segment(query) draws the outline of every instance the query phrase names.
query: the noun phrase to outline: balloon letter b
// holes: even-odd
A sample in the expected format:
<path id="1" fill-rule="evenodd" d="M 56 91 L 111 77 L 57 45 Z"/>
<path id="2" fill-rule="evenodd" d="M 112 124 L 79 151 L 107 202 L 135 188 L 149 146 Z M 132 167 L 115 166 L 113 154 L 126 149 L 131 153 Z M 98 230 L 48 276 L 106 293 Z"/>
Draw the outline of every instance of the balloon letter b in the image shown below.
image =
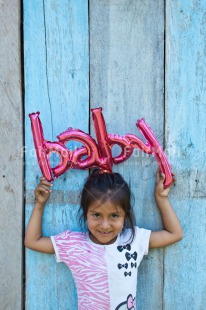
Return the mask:
<path id="1" fill-rule="evenodd" d="M 30 114 L 29 115 L 31 121 L 31 125 L 33 136 L 34 143 L 36 151 L 38 161 L 41 171 L 43 175 L 48 181 L 52 181 L 53 179 L 52 175 L 52 171 L 53 169 L 54 177 L 57 177 L 68 169 L 67 167 L 69 158 L 69 154 L 67 148 L 63 145 L 57 142 L 51 142 L 44 139 L 43 130 L 41 122 L 39 118 L 39 112 Z M 57 167 L 53 168 L 51 168 L 49 160 L 49 155 L 53 152 L 57 152 L 60 157 L 60 163 Z"/>

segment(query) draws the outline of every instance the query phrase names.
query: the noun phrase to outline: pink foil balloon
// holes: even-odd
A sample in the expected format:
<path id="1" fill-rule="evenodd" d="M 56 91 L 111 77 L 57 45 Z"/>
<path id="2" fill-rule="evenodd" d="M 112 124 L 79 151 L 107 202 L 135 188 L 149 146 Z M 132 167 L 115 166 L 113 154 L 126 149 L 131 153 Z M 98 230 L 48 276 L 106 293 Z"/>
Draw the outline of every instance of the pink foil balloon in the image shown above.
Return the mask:
<path id="1" fill-rule="evenodd" d="M 102 108 L 97 108 L 95 109 L 91 109 L 96 137 L 98 143 L 89 135 L 78 129 L 70 128 L 57 136 L 59 142 L 51 142 L 44 139 L 43 131 L 41 122 L 39 118 L 40 112 L 29 114 L 31 121 L 32 132 L 38 160 L 42 173 L 46 178 L 49 181 L 53 180 L 53 176 L 56 178 L 71 168 L 82 169 L 88 169 L 94 167 L 98 167 L 107 172 L 112 172 L 112 167 L 113 163 L 118 164 L 128 159 L 133 152 L 134 147 L 148 154 L 153 154 L 155 157 L 161 170 L 165 175 L 164 187 L 168 187 L 173 182 L 173 178 L 171 172 L 171 168 L 164 152 L 149 126 L 145 123 L 144 119 L 139 120 L 136 125 L 147 141 L 147 143 L 145 143 L 133 134 L 126 134 L 124 137 L 116 134 L 108 134 L 106 128 L 105 122 L 102 113 Z M 55 168 L 51 168 L 50 164 L 49 157 L 52 152 L 56 152 L 60 158 L 60 163 Z M 84 145 L 73 151 L 69 151 L 65 145 L 69 140 L 76 140 Z M 112 158 L 111 148 L 116 144 L 119 145 L 121 149 L 121 153 L 117 156 Z"/>
<path id="2" fill-rule="evenodd" d="M 41 169 L 42 173 L 48 181 L 52 181 L 53 180 L 51 167 L 50 167 L 47 154 L 47 150 L 44 143 L 45 143 L 45 140 L 43 134 L 43 130 L 41 122 L 39 118 L 39 116 L 40 112 L 35 113 L 29 114 L 30 119 L 31 121 L 31 125 L 34 142 L 35 147 L 38 161 L 40 169 Z"/>
<path id="3" fill-rule="evenodd" d="M 97 108 L 95 109 L 91 109 L 95 132 L 96 135 L 99 148 L 99 159 L 104 170 L 107 170 L 108 172 L 112 172 L 112 158 L 111 149 L 108 143 L 108 134 L 107 134 L 105 122 L 102 113 L 102 108 Z"/>
<path id="4" fill-rule="evenodd" d="M 30 114 L 29 115 L 31 121 L 31 125 L 33 136 L 36 152 L 39 165 L 42 173 L 45 178 L 49 181 L 53 181 L 52 170 L 55 178 L 56 177 L 57 177 L 70 168 L 67 164 L 69 160 L 69 152 L 67 148 L 63 145 L 61 143 L 55 142 L 51 142 L 44 139 L 43 129 L 42 126 L 41 122 L 39 118 L 39 112 Z M 50 163 L 49 157 L 52 152 L 57 152 L 60 157 L 60 162 L 58 166 L 54 168 L 51 168 Z"/>
<path id="5" fill-rule="evenodd" d="M 99 157 L 98 154 L 98 147 L 95 140 L 90 136 L 82 131 L 77 129 L 69 128 L 64 132 L 57 136 L 59 140 L 60 141 L 65 144 L 67 142 L 71 140 L 75 140 L 84 144 L 84 148 L 82 147 L 78 149 L 72 153 L 72 168 L 85 169 L 92 167 L 92 165 L 97 165 Z M 87 155 L 87 158 L 83 160 L 81 157 L 85 155 Z"/>
<path id="6" fill-rule="evenodd" d="M 164 185 L 165 188 L 171 185 L 173 181 L 173 177 L 171 172 L 171 168 L 168 161 L 166 156 L 159 143 L 155 137 L 150 127 L 146 124 L 144 119 L 141 119 L 140 121 L 139 119 L 136 125 L 137 127 L 147 140 L 150 145 L 152 152 L 155 157 L 157 161 L 161 172 L 165 174 L 165 178 Z"/>
<path id="7" fill-rule="evenodd" d="M 108 139 L 111 149 L 112 147 L 112 146 L 116 144 L 116 145 L 120 146 L 121 150 L 121 153 L 117 156 L 113 158 L 113 163 L 118 164 L 125 161 L 130 157 L 133 152 L 133 148 L 130 144 L 130 142 L 125 135 L 125 137 L 124 137 L 120 135 L 114 134 L 108 134 Z"/>
<path id="8" fill-rule="evenodd" d="M 58 154 L 60 158 L 60 163 L 55 168 L 51 168 L 54 176 L 56 178 L 58 177 L 69 169 L 71 168 L 70 162 L 70 152 L 62 143 L 56 142 L 45 141 L 45 146 L 49 155 L 53 152 L 54 152 Z"/>
<path id="9" fill-rule="evenodd" d="M 103 157 L 100 152 L 102 151 L 98 149 L 98 146 L 95 140 L 90 136 L 82 131 L 77 129 L 69 128 L 64 132 L 57 136 L 59 140 L 60 141 L 65 144 L 67 142 L 71 140 L 75 140 L 83 144 L 83 146 L 72 152 L 71 159 L 72 163 L 71 166 L 72 168 L 83 169 L 87 169 L 99 166 L 102 170 L 107 171 L 109 170 L 107 165 L 108 159 L 107 157 Z M 82 159 L 83 156 L 88 156 L 84 159 Z"/>

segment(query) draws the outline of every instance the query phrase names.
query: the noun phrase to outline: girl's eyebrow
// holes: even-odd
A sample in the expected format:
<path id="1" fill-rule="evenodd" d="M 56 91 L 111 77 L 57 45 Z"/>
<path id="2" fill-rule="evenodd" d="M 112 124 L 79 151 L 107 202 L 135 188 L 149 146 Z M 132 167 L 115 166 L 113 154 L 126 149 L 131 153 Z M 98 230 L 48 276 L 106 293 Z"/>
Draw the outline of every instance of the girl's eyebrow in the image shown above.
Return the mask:
<path id="1" fill-rule="evenodd" d="M 115 211 L 108 213 L 109 215 L 116 214 L 122 214 L 122 211 Z M 94 209 L 95 210 L 89 210 L 89 213 L 95 213 L 93 212 L 101 214 L 101 211 L 98 211 Z"/>
<path id="2" fill-rule="evenodd" d="M 95 210 L 89 210 L 89 213 L 94 213 L 92 212 L 101 213 L 99 211 Z"/>

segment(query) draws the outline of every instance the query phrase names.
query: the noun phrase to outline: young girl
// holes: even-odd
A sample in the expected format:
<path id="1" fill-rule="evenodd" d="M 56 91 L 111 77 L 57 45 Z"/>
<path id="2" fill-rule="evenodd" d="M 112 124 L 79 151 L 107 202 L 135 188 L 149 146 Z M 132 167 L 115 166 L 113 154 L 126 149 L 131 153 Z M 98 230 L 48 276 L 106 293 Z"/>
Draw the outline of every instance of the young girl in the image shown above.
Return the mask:
<path id="1" fill-rule="evenodd" d="M 80 209 L 82 212 L 82 216 L 88 227 L 88 232 L 72 232 L 68 230 L 55 236 L 47 237 L 42 237 L 42 217 L 46 201 L 49 199 L 52 185 L 42 177 L 35 190 L 36 203 L 28 225 L 25 240 L 25 246 L 33 250 L 46 253 L 55 253 L 56 261 L 65 263 L 70 269 L 75 279 L 78 295 L 78 310 L 101 310 L 136 309 L 136 303 L 135 299 L 136 293 L 137 275 L 138 267 L 144 255 L 148 253 L 148 248 L 153 248 L 162 247 L 176 242 L 182 239 L 183 232 L 179 221 L 168 199 L 168 195 L 171 187 L 164 189 L 164 175 L 158 170 L 156 175 L 155 198 L 157 206 L 160 211 L 164 227 L 162 231 L 152 231 L 136 227 L 133 212 L 131 206 L 131 193 L 127 184 L 120 174 L 116 173 L 103 173 L 100 171 L 96 171 L 89 176 L 83 188 Z"/>

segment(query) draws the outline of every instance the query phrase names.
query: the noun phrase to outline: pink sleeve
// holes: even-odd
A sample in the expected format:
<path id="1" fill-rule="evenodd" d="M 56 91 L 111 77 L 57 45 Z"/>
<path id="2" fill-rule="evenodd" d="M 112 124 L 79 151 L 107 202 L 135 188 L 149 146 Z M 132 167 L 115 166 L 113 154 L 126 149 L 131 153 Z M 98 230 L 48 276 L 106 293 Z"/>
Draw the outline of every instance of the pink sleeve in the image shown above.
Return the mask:
<path id="1" fill-rule="evenodd" d="M 67 231 L 61 233 L 57 235 L 53 236 L 50 237 L 54 248 L 55 254 L 55 258 L 57 262 L 65 262 L 68 258 L 67 250 L 68 252 L 70 245 L 70 235 L 71 231 L 67 230 Z"/>

